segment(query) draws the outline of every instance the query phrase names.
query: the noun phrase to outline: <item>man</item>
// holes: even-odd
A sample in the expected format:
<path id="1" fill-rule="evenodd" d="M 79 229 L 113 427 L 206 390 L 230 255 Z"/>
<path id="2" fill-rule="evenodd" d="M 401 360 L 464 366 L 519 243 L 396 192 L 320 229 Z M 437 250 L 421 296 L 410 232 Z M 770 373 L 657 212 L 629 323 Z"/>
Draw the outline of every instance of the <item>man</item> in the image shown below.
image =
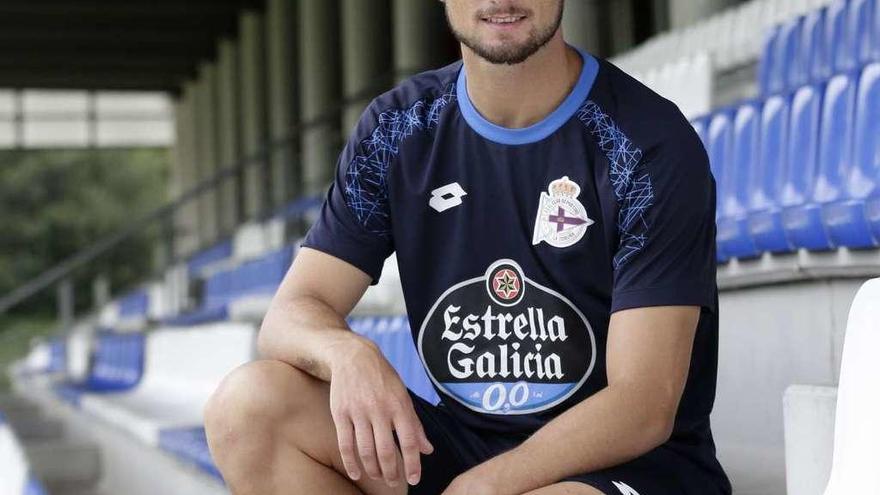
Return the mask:
<path id="1" fill-rule="evenodd" d="M 205 410 L 211 453 L 236 495 L 271 494 L 617 495 L 730 494 L 730 484 L 717 460 L 708 418 L 714 401 L 717 360 L 717 290 L 715 284 L 715 184 L 699 139 L 675 107 L 611 65 L 565 44 L 560 27 L 564 0 L 447 0 L 448 22 L 462 44 L 462 62 L 415 76 L 371 102 L 344 149 L 319 219 L 309 232 L 262 325 L 258 348 L 269 359 L 248 364 L 228 375 Z M 369 285 L 378 280 L 385 258 L 396 251 L 414 342 L 442 403 L 434 405 L 409 391 L 374 344 L 350 331 L 344 319 Z"/>

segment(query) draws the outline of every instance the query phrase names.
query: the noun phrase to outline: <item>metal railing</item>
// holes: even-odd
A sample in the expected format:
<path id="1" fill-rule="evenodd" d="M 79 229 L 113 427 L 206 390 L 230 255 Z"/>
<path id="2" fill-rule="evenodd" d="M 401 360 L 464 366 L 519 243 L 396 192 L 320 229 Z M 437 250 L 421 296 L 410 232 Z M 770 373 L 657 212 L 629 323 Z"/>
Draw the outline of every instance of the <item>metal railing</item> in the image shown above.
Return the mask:
<path id="1" fill-rule="evenodd" d="M 296 167 L 300 159 L 300 138 L 304 132 L 312 129 L 329 126 L 335 131 L 331 145 L 336 153 L 340 152 L 344 138 L 338 124 L 344 111 L 350 106 L 360 104 L 392 86 L 397 78 L 413 74 L 418 70 L 402 70 L 385 73 L 369 83 L 361 92 L 340 100 L 317 117 L 293 124 L 282 137 L 268 140 L 252 154 L 241 157 L 232 164 L 226 164 L 212 176 L 199 182 L 172 201 L 129 222 L 122 228 L 96 241 L 91 245 L 52 267 L 0 298 L 0 315 L 48 289 L 73 278 L 78 271 L 106 256 L 113 250 L 140 233 L 155 225 L 160 227 L 168 255 L 157 271 L 165 269 L 191 253 L 177 253 L 175 239 L 177 234 L 175 226 L 175 215 L 183 208 L 198 201 L 204 194 L 219 190 L 225 181 L 238 177 L 243 177 L 244 172 L 253 167 L 262 167 L 264 174 L 271 174 L 270 159 L 273 153 L 288 149 L 291 163 L 285 163 L 284 167 Z M 264 220 L 272 211 L 296 198 L 289 193 L 282 204 L 271 204 L 268 194 L 264 194 L 256 220 Z M 201 239 L 197 250 L 204 248 L 222 239 L 228 233 L 221 232 L 214 239 Z M 238 223 L 244 220 L 240 206 L 236 215 Z M 328 167 L 335 166 L 331 162 Z"/>

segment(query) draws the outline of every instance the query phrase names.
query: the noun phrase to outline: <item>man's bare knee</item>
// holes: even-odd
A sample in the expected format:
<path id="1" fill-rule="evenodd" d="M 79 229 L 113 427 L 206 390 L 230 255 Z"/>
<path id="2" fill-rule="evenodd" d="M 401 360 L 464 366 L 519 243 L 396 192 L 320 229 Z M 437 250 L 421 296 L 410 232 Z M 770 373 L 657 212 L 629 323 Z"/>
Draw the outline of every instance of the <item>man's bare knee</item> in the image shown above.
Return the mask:
<path id="1" fill-rule="evenodd" d="M 295 414 L 302 409 L 305 403 L 310 400 L 319 385 L 319 381 L 300 370 L 280 361 L 268 360 L 260 360 L 241 365 L 226 376 L 210 398 L 205 407 L 205 425 L 207 434 L 212 444 L 234 442 L 243 438 L 259 438 L 260 429 L 270 429 L 281 421 L 288 420 Z"/>

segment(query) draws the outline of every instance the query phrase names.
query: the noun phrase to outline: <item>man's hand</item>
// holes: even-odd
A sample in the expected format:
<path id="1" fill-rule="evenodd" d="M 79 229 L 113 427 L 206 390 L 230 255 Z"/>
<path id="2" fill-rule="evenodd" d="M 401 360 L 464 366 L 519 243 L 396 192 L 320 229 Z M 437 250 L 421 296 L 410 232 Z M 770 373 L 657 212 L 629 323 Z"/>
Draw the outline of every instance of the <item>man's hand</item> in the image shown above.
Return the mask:
<path id="1" fill-rule="evenodd" d="M 416 484 L 421 477 L 420 453 L 430 454 L 433 449 L 414 410 L 411 398 L 397 373 L 373 343 L 364 339 L 353 342 L 331 365 L 330 396 L 330 409 L 338 434 L 338 443 L 342 461 L 350 477 L 355 480 L 359 479 L 361 474 L 356 460 L 359 456 L 368 476 L 373 479 L 383 478 L 391 486 L 397 486 L 402 474 L 397 458 L 397 451 L 392 434 L 392 429 L 396 432 L 401 447 L 406 477 L 410 484 Z"/>

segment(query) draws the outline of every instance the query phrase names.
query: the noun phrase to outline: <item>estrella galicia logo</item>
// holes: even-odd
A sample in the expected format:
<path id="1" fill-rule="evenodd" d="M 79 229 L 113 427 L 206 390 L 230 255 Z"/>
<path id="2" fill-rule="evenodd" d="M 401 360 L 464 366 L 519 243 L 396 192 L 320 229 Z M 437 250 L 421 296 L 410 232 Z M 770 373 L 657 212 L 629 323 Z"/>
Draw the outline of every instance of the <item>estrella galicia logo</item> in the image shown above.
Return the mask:
<path id="1" fill-rule="evenodd" d="M 581 311 L 562 295 L 527 278 L 514 260 L 502 259 L 491 264 L 483 276 L 463 281 L 447 289 L 434 304 L 423 321 L 418 336 L 418 351 L 429 377 L 444 392 L 472 410 L 490 414 L 528 414 L 548 409 L 564 401 L 578 390 L 592 373 L 596 357 L 595 337 L 589 323 Z"/>

